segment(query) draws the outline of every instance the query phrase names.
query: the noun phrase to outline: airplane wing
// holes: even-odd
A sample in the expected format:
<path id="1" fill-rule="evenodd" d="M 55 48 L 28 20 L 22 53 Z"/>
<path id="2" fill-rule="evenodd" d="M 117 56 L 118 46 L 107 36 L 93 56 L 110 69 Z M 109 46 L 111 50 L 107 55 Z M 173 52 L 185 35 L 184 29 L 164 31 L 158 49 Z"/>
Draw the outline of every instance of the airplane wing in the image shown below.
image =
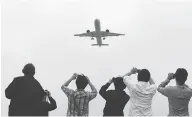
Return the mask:
<path id="1" fill-rule="evenodd" d="M 101 36 L 104 37 L 111 36 L 115 36 L 126 35 L 124 34 L 114 33 L 102 31 L 102 32 Z"/>
<path id="2" fill-rule="evenodd" d="M 89 32 L 80 34 L 76 34 L 73 36 L 86 37 L 96 37 L 96 35 L 95 31 L 91 31 L 93 32 Z"/>

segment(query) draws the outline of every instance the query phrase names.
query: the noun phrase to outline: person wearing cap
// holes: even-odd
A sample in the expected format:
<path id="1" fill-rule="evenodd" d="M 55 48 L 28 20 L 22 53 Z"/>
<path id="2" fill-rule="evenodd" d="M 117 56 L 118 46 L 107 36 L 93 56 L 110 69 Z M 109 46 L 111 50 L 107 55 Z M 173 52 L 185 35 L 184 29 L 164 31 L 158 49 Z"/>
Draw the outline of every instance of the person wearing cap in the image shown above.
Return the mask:
<path id="1" fill-rule="evenodd" d="M 140 70 L 136 68 L 132 68 L 130 72 L 126 73 L 124 76 L 124 82 L 128 89 L 129 90 L 130 98 L 129 116 L 151 116 L 153 115 L 152 110 L 152 100 L 154 95 L 155 95 L 157 87 L 155 84 L 155 83 L 151 77 L 150 72 L 146 69 L 142 69 Z M 131 81 L 131 75 L 138 73 L 137 80 L 139 81 L 135 84 L 134 85 Z"/>
<path id="2" fill-rule="evenodd" d="M 22 71 L 24 74 L 24 76 L 20 76 L 13 79 L 13 80 L 6 89 L 5 92 L 5 94 L 6 98 L 10 99 L 10 102 L 8 115 L 11 116 L 38 116 L 39 114 L 37 108 L 42 100 L 44 96 L 44 91 L 42 87 L 38 81 L 34 78 L 35 72 L 35 68 L 33 64 L 29 63 L 25 65 Z"/>
<path id="3" fill-rule="evenodd" d="M 168 98 L 169 106 L 169 112 L 168 116 L 189 116 L 189 112 L 188 105 L 190 100 L 192 96 L 192 89 L 185 84 L 185 83 L 187 79 L 188 73 L 186 69 L 182 68 L 178 68 L 175 74 L 173 73 L 169 73 L 167 79 L 160 84 L 157 89 L 160 93 Z M 176 83 L 176 86 L 165 86 L 173 79 L 175 79 Z"/>
<path id="4" fill-rule="evenodd" d="M 68 105 L 67 116 L 89 116 L 89 102 L 97 96 L 97 91 L 95 87 L 90 81 L 88 77 L 83 75 L 79 75 L 75 73 L 74 73 L 72 77 L 61 86 L 61 88 L 68 98 Z M 77 88 L 76 90 L 70 89 L 68 87 L 69 83 L 73 80 L 76 80 L 76 84 Z M 92 91 L 91 92 L 87 91 L 84 90 L 89 83 L 90 86 Z"/>
<path id="5" fill-rule="evenodd" d="M 124 108 L 128 101 L 130 97 L 126 93 L 124 90 L 126 87 L 126 86 L 123 81 L 123 78 L 122 77 L 118 77 L 116 78 L 110 79 L 106 84 L 102 86 L 99 92 L 99 93 L 106 101 L 106 102 L 103 112 L 103 116 L 124 116 L 124 111 L 123 113 Z M 115 90 L 107 90 L 112 83 L 114 84 Z"/>

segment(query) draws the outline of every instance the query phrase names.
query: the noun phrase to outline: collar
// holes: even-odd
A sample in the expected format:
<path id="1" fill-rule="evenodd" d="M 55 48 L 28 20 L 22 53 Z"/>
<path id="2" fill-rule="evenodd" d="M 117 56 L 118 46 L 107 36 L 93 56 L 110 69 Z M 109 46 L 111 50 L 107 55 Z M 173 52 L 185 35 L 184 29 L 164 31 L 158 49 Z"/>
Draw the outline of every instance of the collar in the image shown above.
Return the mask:
<path id="1" fill-rule="evenodd" d="M 76 89 L 76 91 L 84 91 L 84 89 Z"/>
<path id="2" fill-rule="evenodd" d="M 140 81 L 137 83 L 142 86 L 148 86 L 148 82 Z"/>
<path id="3" fill-rule="evenodd" d="M 142 84 L 148 84 L 148 82 L 140 81 L 137 83 Z"/>

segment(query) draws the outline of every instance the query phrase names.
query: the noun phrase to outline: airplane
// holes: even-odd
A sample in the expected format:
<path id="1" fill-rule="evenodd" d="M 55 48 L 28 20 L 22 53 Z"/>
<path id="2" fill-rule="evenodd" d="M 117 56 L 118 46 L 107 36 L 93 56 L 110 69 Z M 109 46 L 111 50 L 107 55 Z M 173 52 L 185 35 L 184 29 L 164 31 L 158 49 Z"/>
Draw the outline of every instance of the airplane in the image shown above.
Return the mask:
<path id="1" fill-rule="evenodd" d="M 108 44 L 103 44 L 102 41 L 102 36 L 104 41 L 105 39 L 105 37 L 112 36 L 117 36 L 124 35 L 126 34 L 111 33 L 108 29 L 105 31 L 101 31 L 100 22 L 100 20 L 99 19 L 95 19 L 94 22 L 95 27 L 95 31 L 90 32 L 90 30 L 87 30 L 86 33 L 79 34 L 75 34 L 74 36 L 85 37 L 91 37 L 91 40 L 94 40 L 94 36 L 97 40 L 97 44 L 92 44 L 92 46 L 100 46 L 98 47 L 104 46 L 108 46 Z"/>

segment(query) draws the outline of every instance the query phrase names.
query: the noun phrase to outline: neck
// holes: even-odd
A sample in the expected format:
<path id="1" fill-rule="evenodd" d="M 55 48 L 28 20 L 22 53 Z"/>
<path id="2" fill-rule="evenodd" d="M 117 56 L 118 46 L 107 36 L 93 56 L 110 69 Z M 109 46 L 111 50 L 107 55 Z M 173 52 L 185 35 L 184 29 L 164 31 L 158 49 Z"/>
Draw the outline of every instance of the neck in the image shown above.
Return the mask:
<path id="1" fill-rule="evenodd" d="M 24 76 L 33 77 L 33 75 L 29 74 L 24 74 Z"/>
<path id="2" fill-rule="evenodd" d="M 85 90 L 83 89 L 76 89 L 79 90 Z"/>
<path id="3" fill-rule="evenodd" d="M 182 84 L 182 85 L 177 82 L 176 81 L 176 85 L 179 86 L 184 86 L 184 84 Z"/>

